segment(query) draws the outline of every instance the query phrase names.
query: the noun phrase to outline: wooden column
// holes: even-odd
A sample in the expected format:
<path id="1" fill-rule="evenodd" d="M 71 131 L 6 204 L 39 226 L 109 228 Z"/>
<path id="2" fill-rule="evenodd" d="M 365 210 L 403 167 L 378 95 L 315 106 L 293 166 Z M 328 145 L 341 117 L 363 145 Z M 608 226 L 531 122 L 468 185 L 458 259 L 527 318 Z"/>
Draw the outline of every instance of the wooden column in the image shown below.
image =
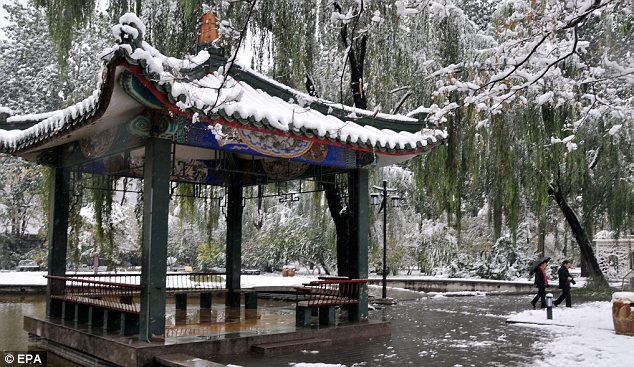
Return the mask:
<path id="1" fill-rule="evenodd" d="M 54 167 L 51 172 L 49 221 L 48 230 L 48 275 L 61 276 L 65 276 L 67 250 L 69 211 L 70 173 L 67 168 L 58 167 Z M 50 299 L 52 295 L 64 294 L 64 282 L 49 279 L 47 283 L 47 315 L 50 317 L 58 317 L 62 316 L 62 301 Z M 61 163 L 61 158 L 57 160 Z"/>
<path id="2" fill-rule="evenodd" d="M 241 253 L 242 219 L 243 207 L 242 208 L 243 194 L 242 187 L 229 187 L 228 191 L 227 214 L 226 221 L 227 221 L 226 244 L 226 287 L 228 291 L 225 303 L 227 307 L 240 307 L 240 291 Z"/>
<path id="3" fill-rule="evenodd" d="M 368 255 L 369 233 L 368 221 L 369 215 L 369 201 L 368 170 L 360 168 L 353 171 L 348 174 L 349 190 L 349 204 L 352 214 L 350 230 L 350 248 L 348 252 L 348 261 L 350 265 L 350 278 L 367 279 L 368 275 Z M 367 320 L 368 314 L 368 297 L 367 284 L 362 284 L 360 291 L 360 298 L 359 303 L 349 309 L 349 318 L 354 321 Z"/>
<path id="4" fill-rule="evenodd" d="M 141 294 L 139 326 L 139 338 L 144 341 L 160 340 L 164 339 L 165 329 L 165 314 L 166 292 L 165 285 L 167 266 L 167 246 L 168 224 L 169 194 L 169 184 L 171 161 L 170 153 L 171 145 L 170 141 L 153 138 L 148 138 L 145 148 L 143 203 L 143 224 L 141 284 L 142 288 Z"/>

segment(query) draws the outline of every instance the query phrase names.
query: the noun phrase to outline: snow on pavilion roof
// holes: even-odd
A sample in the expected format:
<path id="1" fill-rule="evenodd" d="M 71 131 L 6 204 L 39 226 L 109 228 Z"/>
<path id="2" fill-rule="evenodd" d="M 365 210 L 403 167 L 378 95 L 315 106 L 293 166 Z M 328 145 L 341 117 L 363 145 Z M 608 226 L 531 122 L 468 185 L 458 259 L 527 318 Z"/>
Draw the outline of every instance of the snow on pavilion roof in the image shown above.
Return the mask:
<path id="1" fill-rule="evenodd" d="M 296 138 L 317 139 L 325 144 L 336 144 L 356 150 L 363 150 L 392 155 L 413 155 L 428 151 L 434 145 L 442 144 L 447 137 L 446 131 L 423 128 L 423 123 L 416 119 L 398 115 L 379 114 L 312 97 L 283 85 L 240 65 L 235 65 L 231 76 L 225 75 L 226 61 L 213 56 L 206 50 L 182 60 L 165 56 L 143 40 L 144 25 L 134 14 L 129 13 L 121 17 L 119 24 L 113 27 L 113 33 L 118 39 L 118 44 L 103 51 L 100 55 L 105 62 L 105 71 L 123 63 L 138 67 L 144 83 L 150 86 L 152 90 L 166 96 L 165 101 L 172 112 L 191 117 L 195 121 L 217 122 L 220 116 L 226 121 L 236 121 L 242 126 Z M 50 145 L 50 141 L 80 127 L 84 123 L 99 118 L 109 103 L 114 103 L 105 91 L 108 86 L 107 78 L 113 78 L 114 72 L 103 73 L 107 76 L 90 97 L 65 109 L 38 115 L 13 116 L 6 118 L 6 123 L 16 126 L 22 123 L 33 125 L 23 130 L 0 130 L 0 152 L 16 153 L 44 142 Z M 385 126 L 393 126 L 401 131 L 396 131 Z M 4 109 L 0 114 L 4 111 L 5 116 L 11 112 Z"/>

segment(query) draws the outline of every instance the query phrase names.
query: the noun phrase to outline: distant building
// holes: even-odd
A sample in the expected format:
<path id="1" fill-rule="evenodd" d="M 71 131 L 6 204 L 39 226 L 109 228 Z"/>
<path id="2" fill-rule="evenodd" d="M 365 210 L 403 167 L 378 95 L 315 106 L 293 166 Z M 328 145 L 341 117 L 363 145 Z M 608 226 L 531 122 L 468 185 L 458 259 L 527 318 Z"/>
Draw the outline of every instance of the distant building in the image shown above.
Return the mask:
<path id="1" fill-rule="evenodd" d="M 634 269 L 634 234 L 628 236 L 624 236 L 618 239 L 610 238 L 598 238 L 593 241 L 594 249 L 597 260 L 602 271 L 607 278 L 611 280 L 615 280 L 623 278 L 630 270 Z"/>

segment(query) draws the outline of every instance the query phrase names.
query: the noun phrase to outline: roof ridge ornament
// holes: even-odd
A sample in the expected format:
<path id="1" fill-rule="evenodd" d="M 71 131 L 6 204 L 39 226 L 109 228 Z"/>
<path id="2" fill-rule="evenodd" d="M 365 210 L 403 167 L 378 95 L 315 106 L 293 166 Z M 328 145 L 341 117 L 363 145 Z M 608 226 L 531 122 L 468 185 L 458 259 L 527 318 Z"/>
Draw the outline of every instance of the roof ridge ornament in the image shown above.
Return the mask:
<path id="1" fill-rule="evenodd" d="M 197 52 L 203 50 L 207 50 L 210 54 L 218 56 L 223 56 L 224 51 L 222 47 L 218 45 L 218 42 L 221 38 L 219 33 L 220 27 L 216 14 L 210 6 L 203 4 L 203 14 L 200 20 L 200 28 L 197 40 Z"/>
<path id="2" fill-rule="evenodd" d="M 119 24 L 114 25 L 112 28 L 112 32 L 115 37 L 118 44 L 129 44 L 134 48 L 138 48 L 142 47 L 143 38 L 145 31 L 145 24 L 138 18 L 136 14 L 129 12 L 120 17 Z"/>

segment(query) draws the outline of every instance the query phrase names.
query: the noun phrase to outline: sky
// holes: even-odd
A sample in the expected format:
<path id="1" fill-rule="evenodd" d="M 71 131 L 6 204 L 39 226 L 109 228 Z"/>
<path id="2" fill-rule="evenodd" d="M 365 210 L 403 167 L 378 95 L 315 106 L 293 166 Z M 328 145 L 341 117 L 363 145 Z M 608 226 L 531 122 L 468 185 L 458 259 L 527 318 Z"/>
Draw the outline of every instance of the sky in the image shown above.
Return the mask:
<path id="1" fill-rule="evenodd" d="M 0 40 L 4 40 L 6 39 L 6 35 L 3 30 L 3 28 L 7 26 L 9 23 L 7 19 L 6 20 L 7 13 L 4 9 L 3 5 L 6 4 L 10 3 L 14 3 L 14 0 L 0 0 Z"/>

